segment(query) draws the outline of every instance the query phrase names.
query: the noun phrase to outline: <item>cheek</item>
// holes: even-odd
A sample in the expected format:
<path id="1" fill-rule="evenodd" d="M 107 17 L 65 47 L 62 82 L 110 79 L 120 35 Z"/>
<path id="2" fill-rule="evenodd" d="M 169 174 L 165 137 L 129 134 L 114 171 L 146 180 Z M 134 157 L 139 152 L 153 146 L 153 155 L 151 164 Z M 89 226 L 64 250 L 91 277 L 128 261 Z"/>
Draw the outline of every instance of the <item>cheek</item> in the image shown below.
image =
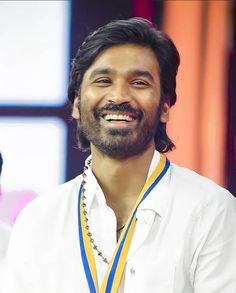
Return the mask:
<path id="1" fill-rule="evenodd" d="M 82 100 L 81 98 L 80 108 L 80 112 L 81 122 L 91 122 L 95 119 L 94 112 L 95 109 L 97 105 L 94 99 L 91 99 L 91 98 L 87 96 L 83 96 Z"/>
<path id="2" fill-rule="evenodd" d="M 147 98 L 145 102 L 142 103 L 141 108 L 145 111 L 148 116 L 151 116 L 156 115 L 156 114 L 158 111 L 160 103 L 159 104 L 159 99 L 156 98 L 158 97 L 153 97 L 153 96 L 148 99 Z"/>
<path id="3" fill-rule="evenodd" d="M 82 99 L 87 101 L 91 104 L 97 104 L 106 96 L 107 92 L 107 88 L 100 87 L 96 87 L 92 85 L 86 86 L 86 85 L 81 87 L 81 95 Z"/>
<path id="4" fill-rule="evenodd" d="M 145 109 L 151 110 L 158 107 L 160 102 L 160 98 L 159 89 L 156 89 L 154 86 L 153 88 L 145 89 L 141 91 L 136 92 L 134 96 L 136 96 L 137 100 L 142 108 Z"/>
<path id="5" fill-rule="evenodd" d="M 80 106 L 81 112 L 84 110 L 88 111 L 88 110 L 93 108 L 93 107 L 96 103 L 95 95 L 90 91 L 82 92 L 81 90 L 81 95 Z"/>
<path id="6" fill-rule="evenodd" d="M 150 123 L 155 124 L 158 119 L 159 121 L 160 112 L 160 108 L 159 110 L 160 105 L 158 101 L 157 103 L 156 101 L 152 103 L 151 103 L 147 106 L 145 111 L 146 113 L 147 119 L 148 119 Z"/>

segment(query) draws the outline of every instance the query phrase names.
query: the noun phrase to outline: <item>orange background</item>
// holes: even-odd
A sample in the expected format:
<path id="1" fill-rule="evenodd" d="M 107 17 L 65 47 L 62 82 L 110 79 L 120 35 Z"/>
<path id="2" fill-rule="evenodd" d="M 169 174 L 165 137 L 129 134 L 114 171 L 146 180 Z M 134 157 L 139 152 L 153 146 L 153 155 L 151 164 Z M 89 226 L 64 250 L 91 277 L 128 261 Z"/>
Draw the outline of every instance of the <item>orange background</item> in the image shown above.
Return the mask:
<path id="1" fill-rule="evenodd" d="M 180 53 L 181 61 L 177 79 L 177 102 L 171 111 L 171 118 L 168 127 L 168 131 L 170 136 L 178 148 L 168 155 L 172 161 L 184 166 L 188 167 L 224 186 L 226 184 L 225 171 L 226 135 L 227 67 L 229 39 L 229 14 L 231 1 L 164 1 L 163 30 L 168 33 L 173 40 Z"/>

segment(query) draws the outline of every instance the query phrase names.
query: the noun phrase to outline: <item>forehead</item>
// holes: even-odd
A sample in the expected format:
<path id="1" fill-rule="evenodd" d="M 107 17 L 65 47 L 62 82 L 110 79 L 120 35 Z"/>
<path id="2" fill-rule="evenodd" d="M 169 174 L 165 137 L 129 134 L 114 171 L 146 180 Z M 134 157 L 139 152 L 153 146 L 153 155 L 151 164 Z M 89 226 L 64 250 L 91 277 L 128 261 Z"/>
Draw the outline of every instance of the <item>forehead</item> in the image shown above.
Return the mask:
<path id="1" fill-rule="evenodd" d="M 130 43 L 127 44 L 115 45 L 104 50 L 97 56 L 91 66 L 86 70 L 85 75 L 90 73 L 94 70 L 98 68 L 109 68 L 121 71 L 132 71 L 132 69 L 140 69 L 147 70 L 155 74 L 155 73 L 159 75 L 159 66 L 158 61 L 152 49 L 148 47 Z"/>

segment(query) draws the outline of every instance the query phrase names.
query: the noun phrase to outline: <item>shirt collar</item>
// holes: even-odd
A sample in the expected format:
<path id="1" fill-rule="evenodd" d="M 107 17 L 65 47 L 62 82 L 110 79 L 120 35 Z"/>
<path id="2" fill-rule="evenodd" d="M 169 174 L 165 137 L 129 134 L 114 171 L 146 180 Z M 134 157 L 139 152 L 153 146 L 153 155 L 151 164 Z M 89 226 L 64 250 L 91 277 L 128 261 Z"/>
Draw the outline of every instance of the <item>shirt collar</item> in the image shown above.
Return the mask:
<path id="1" fill-rule="evenodd" d="M 105 205 L 106 205 L 106 200 L 103 192 L 93 172 L 92 171 L 92 163 L 90 169 L 89 167 L 86 173 L 87 176 L 86 177 L 85 193 L 86 199 L 86 208 L 87 212 L 90 212 L 91 208 L 95 208 L 96 206 Z M 91 155 L 86 159 L 85 164 L 86 164 L 88 160 L 91 160 Z"/>
<path id="2" fill-rule="evenodd" d="M 152 191 L 149 195 L 140 205 L 138 209 L 139 210 L 152 210 L 160 216 L 163 217 L 169 205 L 170 195 L 170 172 L 171 166 L 170 166 L 166 173 Z M 159 162 L 160 158 L 160 153 L 157 151 L 155 151 L 151 162 L 148 174 L 148 178 L 150 176 L 156 167 Z"/>
<path id="3" fill-rule="evenodd" d="M 152 210 L 160 216 L 164 216 L 166 210 L 169 204 L 170 194 L 170 187 L 169 189 L 170 181 L 170 173 L 171 165 L 169 169 L 157 185 L 152 191 L 146 199 L 142 202 L 138 208 L 138 210 Z M 95 208 L 98 206 L 106 205 L 106 200 L 103 192 L 95 176 L 92 171 L 92 167 L 87 170 L 86 185 L 85 187 L 86 191 L 86 201 L 87 211 L 89 212 L 91 208 Z M 155 151 L 150 165 L 147 178 L 150 176 L 159 162 L 160 158 L 160 153 L 157 151 Z M 85 161 L 91 159 L 91 154 Z"/>

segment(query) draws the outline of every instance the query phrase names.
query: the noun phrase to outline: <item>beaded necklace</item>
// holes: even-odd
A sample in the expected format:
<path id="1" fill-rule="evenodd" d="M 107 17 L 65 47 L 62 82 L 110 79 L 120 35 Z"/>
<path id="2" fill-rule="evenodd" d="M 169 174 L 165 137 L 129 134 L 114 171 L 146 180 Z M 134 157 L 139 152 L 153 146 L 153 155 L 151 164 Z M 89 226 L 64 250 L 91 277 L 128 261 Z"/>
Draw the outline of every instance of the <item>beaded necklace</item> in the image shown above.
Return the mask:
<path id="1" fill-rule="evenodd" d="M 83 178 L 82 183 L 82 193 L 81 197 L 83 210 L 83 213 L 85 217 L 87 234 L 94 250 L 97 254 L 102 260 L 104 262 L 107 264 L 109 264 L 109 260 L 108 259 L 103 253 L 100 248 L 96 244 L 92 234 L 90 226 L 88 224 L 89 220 L 88 217 L 88 213 L 86 209 L 86 187 L 85 189 L 86 184 L 87 170 L 91 167 L 92 159 L 88 159 L 84 167 L 84 169 L 82 175 Z M 121 233 L 125 226 L 124 224 L 123 226 L 117 229 L 117 238 L 119 238 L 120 233 Z"/>

